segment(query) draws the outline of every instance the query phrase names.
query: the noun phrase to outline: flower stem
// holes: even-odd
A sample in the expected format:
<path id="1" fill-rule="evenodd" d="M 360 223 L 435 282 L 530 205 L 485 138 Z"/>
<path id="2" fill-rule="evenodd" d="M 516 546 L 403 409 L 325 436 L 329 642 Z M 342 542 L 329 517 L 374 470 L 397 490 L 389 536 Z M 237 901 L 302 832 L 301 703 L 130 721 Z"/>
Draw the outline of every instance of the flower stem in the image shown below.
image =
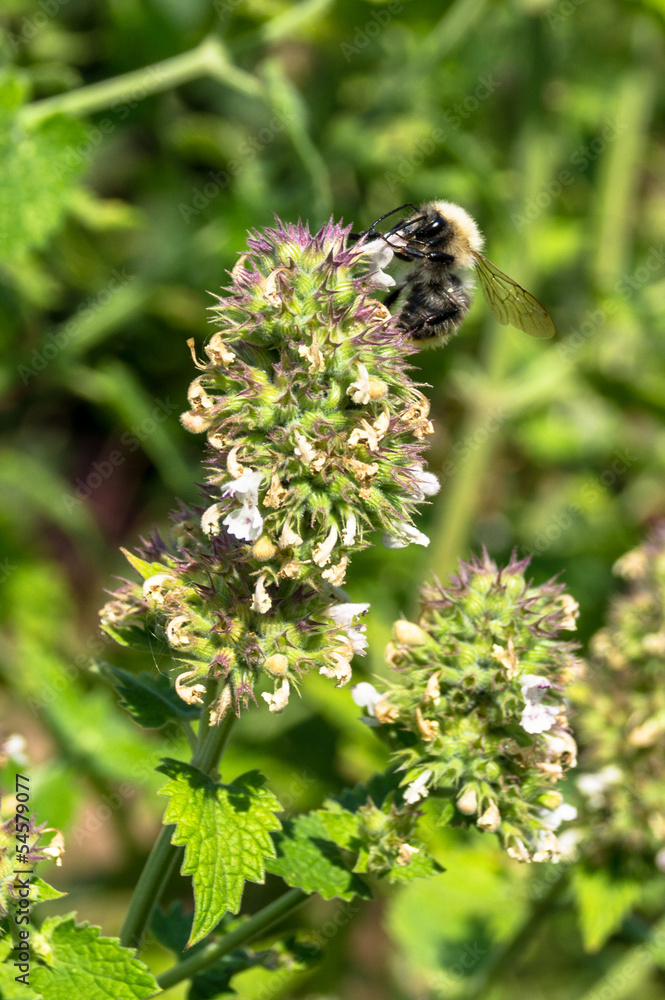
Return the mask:
<path id="1" fill-rule="evenodd" d="M 120 939 L 124 946 L 139 950 L 153 913 L 183 849 L 170 843 L 175 826 L 171 824 L 163 827 L 150 853 L 135 889 L 121 930 Z M 216 768 L 222 756 L 236 717 L 233 713 L 229 711 L 220 724 L 208 731 L 202 744 L 192 760 L 192 765 L 207 774 L 211 774 Z"/>
<path id="2" fill-rule="evenodd" d="M 121 102 L 140 99 L 148 94 L 166 90 L 201 76 L 208 75 L 250 96 L 262 96 L 262 85 L 257 78 L 232 64 L 221 41 L 213 36 L 209 36 L 193 49 L 175 56 L 130 72 L 26 105 L 20 115 L 23 124 L 34 124 L 53 114 L 60 113 L 76 115 L 94 112 Z"/>
<path id="3" fill-rule="evenodd" d="M 218 942 L 210 944 L 190 957 L 180 962 L 157 978 L 157 982 L 163 990 L 192 977 L 237 947 L 248 942 L 299 906 L 310 896 L 301 889 L 293 888 L 252 916 Z"/>

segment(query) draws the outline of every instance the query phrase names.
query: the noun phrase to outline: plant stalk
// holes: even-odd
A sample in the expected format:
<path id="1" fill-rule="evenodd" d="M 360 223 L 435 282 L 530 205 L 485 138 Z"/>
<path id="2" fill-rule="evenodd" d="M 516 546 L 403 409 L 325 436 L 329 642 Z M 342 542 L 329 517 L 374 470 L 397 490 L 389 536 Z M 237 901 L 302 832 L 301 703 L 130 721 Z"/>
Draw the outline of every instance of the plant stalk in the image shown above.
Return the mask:
<path id="1" fill-rule="evenodd" d="M 175 826 L 171 825 L 163 826 L 151 851 L 134 891 L 120 934 L 120 940 L 123 945 L 139 950 L 155 909 L 183 849 L 172 844 L 171 839 Z M 217 767 L 222 756 L 236 718 L 234 712 L 228 712 L 219 725 L 209 730 L 198 751 L 192 759 L 192 765 L 207 774 L 211 774 Z"/>
<path id="2" fill-rule="evenodd" d="M 188 958 L 180 962 L 157 978 L 159 986 L 164 990 L 186 979 L 190 978 L 239 946 L 248 942 L 301 905 L 310 896 L 301 889 L 292 888 L 276 900 L 266 906 L 225 936 L 218 942 L 207 946 Z"/>
<path id="3" fill-rule="evenodd" d="M 256 97 L 262 95 L 262 85 L 257 78 L 232 64 L 221 41 L 213 36 L 209 36 L 193 49 L 142 68 L 71 91 L 28 104 L 20 111 L 20 118 L 23 124 L 35 124 L 52 115 L 60 113 L 78 115 L 94 112 L 132 100 L 139 100 L 150 94 L 166 90 L 200 77 L 208 75 L 250 96 Z"/>

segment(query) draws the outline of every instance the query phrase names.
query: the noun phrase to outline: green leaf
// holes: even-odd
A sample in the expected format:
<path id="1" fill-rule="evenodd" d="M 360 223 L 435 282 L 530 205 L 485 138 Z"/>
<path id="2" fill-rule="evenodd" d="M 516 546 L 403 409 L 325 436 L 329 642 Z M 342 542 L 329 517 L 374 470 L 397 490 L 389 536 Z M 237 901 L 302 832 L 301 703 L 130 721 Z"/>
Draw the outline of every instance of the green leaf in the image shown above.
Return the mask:
<path id="1" fill-rule="evenodd" d="M 159 992 L 159 987 L 145 964 L 134 957 L 132 951 L 120 945 L 118 939 L 100 936 L 100 928 L 86 924 L 76 924 L 74 914 L 46 920 L 39 931 L 50 947 L 49 965 L 33 957 L 30 975 L 30 985 L 46 1000 L 70 1000 L 74 997 L 83 997 L 88 1000 L 142 1000 Z"/>
<path id="2" fill-rule="evenodd" d="M 70 204 L 78 178 L 87 164 L 86 129 L 82 123 L 62 116 L 53 116 L 33 127 L 23 127 L 18 121 L 15 113 L 25 95 L 17 78 L 5 75 L 0 84 L 0 154 L 3 167 L 2 184 L 0 188 L 0 260 L 13 261 L 42 246 L 59 225 Z"/>
<path id="3" fill-rule="evenodd" d="M 153 674 L 143 671 L 135 675 L 103 661 L 95 661 L 92 670 L 98 673 L 113 686 L 119 695 L 121 706 L 127 710 L 137 723 L 145 728 L 160 728 L 170 721 L 199 718 L 200 710 L 196 705 L 189 706 L 178 697 L 167 677 L 161 674 Z"/>
<path id="4" fill-rule="evenodd" d="M 37 876 L 31 880 L 31 888 L 35 895 L 32 900 L 33 904 L 61 898 L 68 894 L 60 891 L 50 885 L 41 878 Z"/>
<path id="5" fill-rule="evenodd" d="M 615 878 L 606 870 L 592 870 L 579 867 L 573 871 L 572 884 L 578 907 L 580 924 L 584 946 L 588 952 L 596 952 L 602 947 L 612 933 L 619 927 L 642 893 L 643 886 L 638 882 L 624 878 Z"/>
<path id="6" fill-rule="evenodd" d="M 267 863 L 268 870 L 280 876 L 291 886 L 300 888 L 308 892 L 317 892 L 325 899 L 337 897 L 350 901 L 355 895 L 371 899 L 372 893 L 366 882 L 358 875 L 353 873 L 340 846 L 332 840 L 320 812 L 297 817 L 284 823 L 282 832 L 274 836 L 278 856 Z"/>
<path id="7" fill-rule="evenodd" d="M 265 778 L 257 771 L 246 772 L 229 785 L 219 784 L 196 768 L 182 762 L 167 759 L 158 768 L 171 779 L 159 792 L 171 798 L 164 815 L 164 823 L 176 823 L 176 828 L 172 840 L 173 845 L 186 846 L 182 874 L 192 875 L 195 900 L 195 917 L 189 944 L 199 941 L 214 928 L 226 911 L 238 912 L 245 880 L 263 883 L 265 876 L 264 859 L 274 857 L 275 849 L 269 833 L 280 829 L 281 824 L 274 814 L 282 808 L 270 791 L 264 788 Z"/>
<path id="8" fill-rule="evenodd" d="M 146 561 L 137 556 L 132 552 L 121 547 L 120 550 L 130 564 L 141 577 L 146 580 L 157 574 L 168 574 L 169 570 L 164 564 L 156 562 L 152 563 Z"/>

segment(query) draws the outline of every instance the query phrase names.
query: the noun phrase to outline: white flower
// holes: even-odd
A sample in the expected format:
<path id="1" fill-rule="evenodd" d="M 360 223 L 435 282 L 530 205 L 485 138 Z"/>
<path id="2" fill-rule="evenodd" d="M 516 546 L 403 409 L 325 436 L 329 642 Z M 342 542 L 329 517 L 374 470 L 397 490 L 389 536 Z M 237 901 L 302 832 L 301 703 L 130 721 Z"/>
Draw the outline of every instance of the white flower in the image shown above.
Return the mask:
<path id="1" fill-rule="evenodd" d="M 263 519 L 258 509 L 258 489 L 263 476 L 261 472 L 246 471 L 238 478 L 227 484 L 222 492 L 223 496 L 233 496 L 240 500 L 242 505 L 228 514 L 222 522 L 227 528 L 229 533 L 240 540 L 255 541 L 260 537 L 263 527 Z M 212 507 L 203 516 L 211 514 Z"/>
<path id="2" fill-rule="evenodd" d="M 205 535 L 210 537 L 219 534 L 221 527 L 221 523 L 220 519 L 224 504 L 216 503 L 206 509 L 201 518 L 201 528 Z"/>
<path id="3" fill-rule="evenodd" d="M 655 861 L 656 866 L 660 871 L 665 872 L 665 846 L 656 854 Z"/>
<path id="4" fill-rule="evenodd" d="M 530 734 L 539 734 L 551 729 L 555 723 L 558 712 L 558 707 L 543 705 L 538 702 L 527 702 L 520 720 L 520 724 L 525 731 Z"/>
<path id="5" fill-rule="evenodd" d="M 174 618 L 169 621 L 166 627 L 166 633 L 169 644 L 174 648 L 183 648 L 191 644 L 191 639 L 183 632 L 183 627 L 190 623 L 187 616 L 182 615 Z"/>
<path id="6" fill-rule="evenodd" d="M 399 848 L 396 860 L 396 864 L 400 866 L 407 866 L 410 864 L 412 857 L 419 853 L 420 849 L 406 843 L 402 843 Z"/>
<path id="7" fill-rule="evenodd" d="M 157 574 L 144 581 L 142 591 L 143 599 L 151 600 L 158 604 L 162 604 L 164 601 L 163 587 L 168 582 L 176 583 L 175 578 L 169 574 Z"/>
<path id="8" fill-rule="evenodd" d="M 336 686 L 340 687 L 346 684 L 351 679 L 352 673 L 350 661 L 354 651 L 346 644 L 333 650 L 329 655 L 331 665 L 322 666 L 319 671 L 322 675 L 338 681 Z"/>
<path id="9" fill-rule="evenodd" d="M 290 690 L 290 685 L 288 679 L 284 678 L 279 687 L 275 688 L 274 695 L 264 691 L 261 696 L 268 704 L 270 712 L 277 713 L 282 712 L 288 702 Z"/>
<path id="10" fill-rule="evenodd" d="M 349 395 L 354 403 L 361 404 L 367 404 L 370 400 L 370 377 L 366 366 L 360 362 L 356 362 L 356 366 L 358 370 L 358 376 L 355 382 L 352 383 L 347 390 L 347 395 Z"/>
<path id="11" fill-rule="evenodd" d="M 527 733 L 534 734 L 543 733 L 553 727 L 559 710 L 558 706 L 545 705 L 541 703 L 548 689 L 552 687 L 551 683 L 547 678 L 536 675 L 527 674 L 522 677 L 521 691 L 526 703 L 520 721 L 521 726 Z"/>
<path id="12" fill-rule="evenodd" d="M 536 831 L 535 838 L 535 850 L 532 859 L 535 862 L 540 862 L 549 861 L 556 864 L 560 861 L 561 853 L 559 840 L 552 830 L 547 829 L 541 830 Z"/>
<path id="13" fill-rule="evenodd" d="M 240 540 L 249 541 L 256 541 L 261 535 L 263 527 L 263 519 L 257 508 L 249 501 L 245 501 L 241 507 L 229 513 L 224 519 L 222 523 L 226 526 L 229 533 Z"/>
<path id="14" fill-rule="evenodd" d="M 20 734 L 11 734 L 0 747 L 0 753 L 6 756 L 19 765 L 24 766 L 28 764 L 28 759 L 25 753 L 26 747 L 26 739 Z"/>
<path id="15" fill-rule="evenodd" d="M 367 682 L 362 682 L 351 689 L 353 701 L 360 707 L 366 708 L 368 713 L 371 717 L 375 717 L 375 705 L 381 700 L 382 696 L 373 685 Z"/>
<path id="16" fill-rule="evenodd" d="M 570 862 L 574 861 L 577 856 L 577 846 L 582 838 L 582 831 L 578 828 L 569 828 L 558 835 L 558 839 L 561 856 L 563 860 Z"/>
<path id="17" fill-rule="evenodd" d="M 523 841 L 518 837 L 513 837 L 507 846 L 507 852 L 510 857 L 522 862 L 531 862 L 531 857 Z"/>
<path id="18" fill-rule="evenodd" d="M 272 606 L 272 602 L 265 588 L 265 584 L 266 574 L 261 574 L 258 579 L 255 588 L 251 604 L 252 610 L 261 614 L 265 614 Z"/>
<path id="19" fill-rule="evenodd" d="M 330 529 L 329 533 L 323 541 L 316 545 L 313 551 L 313 560 L 316 565 L 322 568 L 330 561 L 332 551 L 337 543 L 338 535 L 338 528 L 333 524 Z"/>
<path id="20" fill-rule="evenodd" d="M 357 527 L 357 520 L 354 513 L 350 511 L 345 526 L 342 532 L 342 545 L 345 547 L 349 547 L 354 544 Z"/>
<path id="21" fill-rule="evenodd" d="M 392 261 L 394 255 L 393 250 L 383 238 L 377 238 L 365 244 L 361 249 L 364 256 L 368 259 L 369 267 L 368 276 L 371 276 L 373 282 L 377 287 L 387 289 L 395 284 L 395 279 L 389 275 L 384 273 L 382 269 Z"/>
<path id="22" fill-rule="evenodd" d="M 235 496 L 243 501 L 248 497 L 258 503 L 258 491 L 263 475 L 261 472 L 255 472 L 248 470 L 239 477 L 226 484 L 221 496 Z"/>
<path id="23" fill-rule="evenodd" d="M 433 774 L 430 770 L 426 770 L 416 779 L 408 785 L 404 794 L 404 801 L 409 804 L 414 804 L 428 796 L 427 783 Z"/>
<path id="24" fill-rule="evenodd" d="M 527 674 L 522 676 L 521 681 L 521 685 L 522 693 L 525 698 L 542 697 L 542 695 L 536 695 L 531 693 L 537 691 L 544 691 L 552 686 L 550 681 L 546 678 L 538 675 Z"/>
<path id="25" fill-rule="evenodd" d="M 195 669 L 183 673 L 176 678 L 175 683 L 175 690 L 179 697 L 189 705 L 202 704 L 204 696 L 206 692 L 206 686 L 200 683 L 192 685 L 186 684 L 190 679 L 197 674 L 197 670 Z"/>
<path id="26" fill-rule="evenodd" d="M 608 765 L 598 772 L 589 774 L 582 774 L 576 780 L 577 787 L 584 796 L 588 798 L 590 805 L 594 808 L 602 807 L 604 800 L 604 793 L 607 788 L 622 781 L 623 775 L 620 769 L 615 765 Z"/>
<path id="27" fill-rule="evenodd" d="M 441 486 L 440 482 L 434 474 L 426 471 L 419 466 L 413 465 L 410 470 L 416 487 L 414 493 L 415 498 L 420 501 L 424 500 L 426 496 L 433 496 L 440 490 Z"/>
<path id="28" fill-rule="evenodd" d="M 371 605 L 367 604 L 342 603 L 329 606 L 327 612 L 334 622 L 344 629 L 353 647 L 353 652 L 363 655 L 368 647 L 368 642 L 364 635 L 366 626 L 362 625 L 354 627 L 352 623 L 354 618 L 367 612 Z"/>
<path id="29" fill-rule="evenodd" d="M 577 816 L 577 809 L 573 806 L 564 802 L 553 810 L 543 809 L 539 811 L 539 817 L 541 823 L 546 829 L 556 831 L 562 822 L 574 820 Z"/>
<path id="30" fill-rule="evenodd" d="M 346 627 L 352 624 L 354 618 L 367 612 L 370 606 L 369 603 L 355 603 L 346 602 L 328 606 L 327 613 L 336 623 L 342 627 Z"/>
<path id="31" fill-rule="evenodd" d="M 411 525 L 404 525 L 400 530 L 399 536 L 392 535 L 384 533 L 382 537 L 383 546 L 389 549 L 397 549 L 405 547 L 411 543 L 417 544 L 425 547 L 429 546 L 430 538 Z"/>

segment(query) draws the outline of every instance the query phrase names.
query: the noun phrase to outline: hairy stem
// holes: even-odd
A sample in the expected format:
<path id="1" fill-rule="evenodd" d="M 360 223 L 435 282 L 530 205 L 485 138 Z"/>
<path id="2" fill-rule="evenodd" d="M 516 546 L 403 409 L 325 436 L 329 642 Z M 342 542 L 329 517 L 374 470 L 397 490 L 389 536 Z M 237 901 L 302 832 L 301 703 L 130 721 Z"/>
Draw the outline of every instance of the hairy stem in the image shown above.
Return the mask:
<path id="1" fill-rule="evenodd" d="M 139 950 L 155 909 L 183 849 L 171 843 L 174 825 L 163 826 L 150 853 L 135 889 L 121 930 L 120 939 L 123 945 Z M 214 772 L 224 752 L 236 716 L 230 711 L 217 727 L 209 729 L 199 749 L 192 759 L 192 764 L 207 774 Z"/>
<path id="2" fill-rule="evenodd" d="M 309 896 L 301 889 L 293 888 L 255 914 L 216 943 L 210 944 L 192 956 L 175 965 L 160 976 L 157 981 L 164 990 L 186 979 L 192 978 L 195 974 L 208 967 L 240 945 L 245 944 L 301 905 Z"/>

